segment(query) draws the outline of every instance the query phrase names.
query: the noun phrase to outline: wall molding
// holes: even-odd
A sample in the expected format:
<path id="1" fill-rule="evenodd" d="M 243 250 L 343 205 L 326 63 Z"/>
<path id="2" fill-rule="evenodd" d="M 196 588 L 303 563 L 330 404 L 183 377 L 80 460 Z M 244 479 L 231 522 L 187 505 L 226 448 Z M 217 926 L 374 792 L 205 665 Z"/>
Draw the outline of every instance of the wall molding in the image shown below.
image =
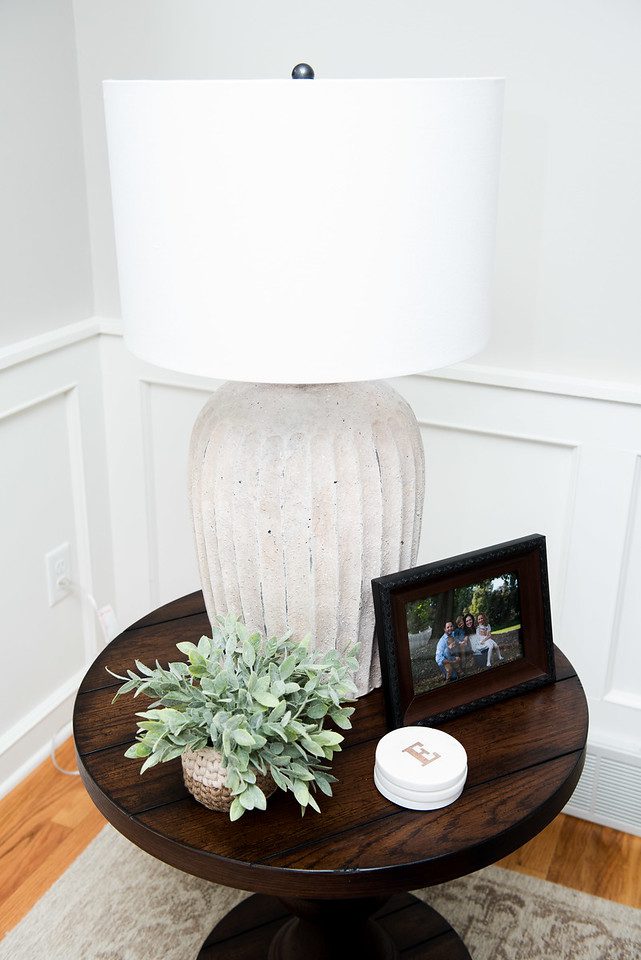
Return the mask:
<path id="1" fill-rule="evenodd" d="M 142 436 L 142 447 L 145 493 L 145 505 L 147 525 L 147 544 L 149 579 L 149 593 L 152 609 L 156 608 L 159 604 L 159 567 L 158 544 L 157 501 L 154 462 L 154 453 L 152 439 L 152 421 L 151 398 L 152 381 L 142 378 L 138 381 Z"/>
<path id="2" fill-rule="evenodd" d="M 153 421 L 152 398 L 153 387 L 209 394 L 221 381 L 214 382 L 201 378 L 185 378 L 168 371 L 167 379 L 149 376 L 138 377 L 139 400 L 141 423 L 141 445 L 144 466 L 145 504 L 147 527 L 147 544 L 149 579 L 149 595 L 152 610 L 160 604 L 160 569 L 158 551 L 159 538 L 154 453 L 152 438 Z"/>
<path id="3" fill-rule="evenodd" d="M 590 378 L 573 377 L 505 366 L 498 367 L 477 363 L 464 362 L 443 370 L 418 374 L 422 377 L 477 384 L 529 392 L 542 392 L 558 396 L 635 405 L 641 405 L 641 384 L 629 383 L 620 383 Z"/>
<path id="4" fill-rule="evenodd" d="M 604 686 L 607 692 L 604 697 L 604 701 L 626 706 L 633 706 L 637 709 L 641 708 L 641 695 L 636 696 L 625 692 L 620 691 L 613 687 L 616 659 L 620 649 L 621 619 L 621 614 L 628 578 L 633 537 L 637 520 L 638 506 L 641 490 L 641 454 L 636 454 L 631 482 L 624 542 L 619 565 L 619 572 L 615 608 L 615 617 L 612 630 L 612 640 L 610 648 Z"/>
<path id="5" fill-rule="evenodd" d="M 88 665 L 97 654 L 99 643 L 95 614 L 84 592 L 94 593 L 93 537 L 101 520 L 91 513 L 107 489 L 97 489 L 94 457 L 97 451 L 95 435 L 103 426 L 100 400 L 101 380 L 94 375 L 99 359 L 97 336 L 113 329 L 111 325 L 90 318 L 0 349 L 0 377 L 3 387 L 3 401 L 0 410 L 0 422 L 4 424 L 23 414 L 47 410 L 54 403 L 60 404 L 58 458 L 47 467 L 55 472 L 57 464 L 64 464 L 69 541 L 72 545 L 72 579 L 80 589 L 74 591 L 73 635 L 68 637 L 74 654 L 65 648 L 70 661 L 62 675 L 48 681 L 35 703 L 25 704 L 25 712 L 16 710 L 4 718 L 4 728 L 0 734 L 0 796 L 15 786 L 49 755 L 51 739 L 69 720 L 75 694 Z M 87 358 L 96 363 L 96 368 L 86 369 Z M 41 642 L 47 642 L 46 631 Z"/>
<path id="6" fill-rule="evenodd" d="M 122 336 L 122 326 L 119 321 L 97 317 L 90 317 L 77 322 L 61 326 L 36 336 L 7 345 L 0 348 L 0 371 L 17 365 L 76 343 L 101 335 Z"/>
<path id="7" fill-rule="evenodd" d="M 80 403 L 78 393 L 79 386 L 76 381 L 62 385 L 54 390 L 32 397 L 28 401 L 0 411 L 0 421 L 6 420 L 57 399 L 64 399 L 67 437 L 69 448 L 69 463 L 72 488 L 72 497 L 75 526 L 75 553 L 77 564 L 77 579 L 80 586 L 89 594 L 93 593 L 92 572 L 90 549 L 90 533 L 86 489 Z M 90 663 L 97 653 L 96 630 L 93 611 L 82 598 L 81 608 L 82 630 L 86 660 Z M 0 745 L 0 756 L 3 749 Z"/>
<path id="8" fill-rule="evenodd" d="M 79 391 L 77 384 L 65 393 L 66 417 L 73 506 L 76 537 L 76 553 L 78 584 L 81 591 L 81 618 L 86 662 L 91 664 L 98 651 L 95 612 L 85 598 L 86 593 L 90 596 L 94 593 L 91 556 L 91 540 L 88 510 Z"/>
<path id="9" fill-rule="evenodd" d="M 499 439 L 514 440 L 543 445 L 560 447 L 573 451 L 578 450 L 581 445 L 579 441 L 575 440 L 554 438 L 537 435 L 511 431 L 507 431 L 484 428 L 471 427 L 451 422 L 428 420 L 424 418 L 416 418 L 420 427 L 432 428 L 447 431 L 494 437 Z"/>
<path id="10" fill-rule="evenodd" d="M 641 384 L 613 382 L 594 378 L 576 377 L 509 366 L 495 366 L 487 364 L 464 362 L 443 370 L 416 374 L 421 377 L 440 379 L 491 386 L 530 392 L 541 392 L 561 396 L 637 405 L 641 405 Z M 123 325 L 120 319 L 95 315 L 74 323 L 61 326 L 36 336 L 0 348 L 0 370 L 86 339 L 99 335 L 123 337 Z"/>
<path id="11" fill-rule="evenodd" d="M 69 698 L 75 694 L 85 674 L 87 668 L 84 664 L 81 669 L 74 674 L 22 717 L 0 736 L 0 757 L 30 732 L 65 702 Z"/>
<path id="12" fill-rule="evenodd" d="M 582 444 L 575 440 L 548 437 L 513 431 L 489 429 L 463 426 L 459 424 L 418 418 L 417 422 L 421 428 L 442 430 L 448 432 L 456 432 L 490 437 L 508 441 L 516 441 L 560 448 L 568 451 L 571 458 L 570 477 L 567 492 L 566 505 L 566 517 L 563 530 L 560 565 L 560 584 L 557 598 L 559 609 L 563 609 L 570 557 L 570 545 L 575 511 Z"/>

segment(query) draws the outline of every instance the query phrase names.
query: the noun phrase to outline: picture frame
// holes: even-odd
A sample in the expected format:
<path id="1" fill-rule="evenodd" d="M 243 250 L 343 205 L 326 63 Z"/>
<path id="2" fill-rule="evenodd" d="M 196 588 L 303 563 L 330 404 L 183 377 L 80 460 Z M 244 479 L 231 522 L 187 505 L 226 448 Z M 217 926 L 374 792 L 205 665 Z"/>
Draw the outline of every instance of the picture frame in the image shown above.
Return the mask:
<path id="1" fill-rule="evenodd" d="M 371 580 L 388 727 L 435 724 L 556 681 L 545 536 L 535 534 Z"/>

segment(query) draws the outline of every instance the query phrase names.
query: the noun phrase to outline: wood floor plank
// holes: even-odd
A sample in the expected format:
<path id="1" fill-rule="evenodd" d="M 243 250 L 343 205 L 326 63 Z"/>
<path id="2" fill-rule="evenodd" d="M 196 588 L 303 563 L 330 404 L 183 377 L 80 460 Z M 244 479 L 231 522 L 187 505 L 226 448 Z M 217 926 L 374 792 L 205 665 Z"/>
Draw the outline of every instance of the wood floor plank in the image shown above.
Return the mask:
<path id="1" fill-rule="evenodd" d="M 105 824 L 104 819 L 90 800 L 79 777 L 63 775 L 47 759 L 0 802 L 0 937 L 26 915 L 33 906 L 99 832 Z M 69 739 L 57 751 L 58 764 L 65 769 L 73 769 L 75 765 L 74 743 Z"/>
<path id="2" fill-rule="evenodd" d="M 641 908 L 641 842 L 627 834 L 615 831 L 574 818 L 566 817 L 560 831 L 555 850 L 555 856 L 548 871 L 546 879 L 580 889 L 595 895 L 617 900 Z"/>
<path id="3" fill-rule="evenodd" d="M 556 852 L 556 846 L 565 818 L 561 815 L 554 820 L 539 834 L 523 846 L 499 862 L 499 866 L 542 879 L 546 879 Z"/>
<path id="4" fill-rule="evenodd" d="M 32 863 L 29 869 L 23 869 L 20 863 L 20 883 L 6 899 L 2 899 L 0 913 L 0 938 L 20 921 L 97 835 L 106 823 L 95 808 L 78 822 L 75 828 L 66 832 L 66 836 L 60 843 L 43 855 L 39 862 Z"/>

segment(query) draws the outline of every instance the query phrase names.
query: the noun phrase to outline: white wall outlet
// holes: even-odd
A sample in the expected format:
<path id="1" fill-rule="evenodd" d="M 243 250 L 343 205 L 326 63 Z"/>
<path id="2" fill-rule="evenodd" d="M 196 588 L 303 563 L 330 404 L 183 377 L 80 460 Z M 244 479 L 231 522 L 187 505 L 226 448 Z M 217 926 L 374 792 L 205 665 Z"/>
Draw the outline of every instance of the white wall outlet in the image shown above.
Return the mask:
<path id="1" fill-rule="evenodd" d="M 70 552 L 69 542 L 66 542 L 45 554 L 45 560 L 49 601 L 50 607 L 64 599 L 71 591 L 71 585 L 62 586 L 58 584 L 59 578 L 64 577 L 71 579 Z"/>

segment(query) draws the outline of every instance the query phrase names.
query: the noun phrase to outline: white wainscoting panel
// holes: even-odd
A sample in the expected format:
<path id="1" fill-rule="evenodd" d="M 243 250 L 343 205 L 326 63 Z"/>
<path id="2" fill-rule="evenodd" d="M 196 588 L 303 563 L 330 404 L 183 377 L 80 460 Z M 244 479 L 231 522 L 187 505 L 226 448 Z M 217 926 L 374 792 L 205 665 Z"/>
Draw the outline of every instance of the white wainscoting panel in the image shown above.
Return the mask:
<path id="1" fill-rule="evenodd" d="M 187 453 L 192 426 L 197 414 L 218 382 L 181 376 L 141 362 L 128 352 L 121 337 L 107 334 L 100 343 L 105 388 L 104 396 L 112 527 L 112 543 L 117 610 L 121 624 L 131 623 L 159 605 L 199 588 L 199 580 L 187 499 Z"/>
<path id="2" fill-rule="evenodd" d="M 637 455 L 628 510 L 626 536 L 622 559 L 617 608 L 613 629 L 613 640 L 610 652 L 605 701 L 636 709 L 641 717 L 641 504 L 641 457 Z"/>
<path id="3" fill-rule="evenodd" d="M 190 435 L 196 417 L 212 392 L 144 379 L 140 384 L 143 395 L 143 433 L 146 453 L 145 464 L 145 477 L 147 493 L 149 550 L 150 554 L 152 606 L 199 588 L 200 583 L 187 495 L 188 457 Z"/>
<path id="4" fill-rule="evenodd" d="M 0 676 L 0 795 L 46 753 L 51 736 L 70 719 L 73 696 L 88 663 L 95 657 L 98 647 L 95 615 L 80 588 L 95 594 L 100 604 L 113 601 L 110 516 L 106 475 L 106 457 L 98 344 L 95 323 L 90 323 L 87 338 L 73 325 L 73 337 L 65 327 L 57 338 L 50 333 L 39 349 L 14 350 L 0 373 L 0 633 L 0 655 L 4 666 Z M 78 588 L 55 606 L 49 607 L 44 554 L 65 542 L 70 544 L 71 576 Z"/>
<path id="5" fill-rule="evenodd" d="M 574 498 L 579 446 L 502 432 L 472 431 L 462 427 L 421 421 L 426 457 L 426 480 L 427 490 L 419 562 L 427 562 L 534 533 L 543 533 L 548 538 L 550 574 L 556 609 L 560 609 L 570 528 L 571 510 Z M 543 474 L 547 482 L 540 483 Z"/>
<path id="6" fill-rule="evenodd" d="M 2 662 L 15 664 L 16 670 L 29 676 L 29 684 L 16 684 L 14 670 L 3 671 L 0 681 L 0 730 L 12 727 L 44 700 L 51 689 L 61 686 L 69 675 L 76 673 L 85 659 L 81 607 L 71 597 L 49 608 L 44 558 L 46 552 L 66 541 L 70 543 L 72 568 L 79 570 L 78 541 L 87 531 L 78 528 L 74 505 L 72 472 L 78 465 L 71 461 L 67 409 L 76 388 L 72 386 L 58 393 L 37 399 L 28 406 L 5 412 L 0 422 L 0 446 L 3 458 L 3 495 L 0 499 L 0 528 L 3 532 L 3 589 L 0 593 L 0 622 L 2 626 Z M 30 652 L 35 640 L 38 645 L 37 661 Z"/>

